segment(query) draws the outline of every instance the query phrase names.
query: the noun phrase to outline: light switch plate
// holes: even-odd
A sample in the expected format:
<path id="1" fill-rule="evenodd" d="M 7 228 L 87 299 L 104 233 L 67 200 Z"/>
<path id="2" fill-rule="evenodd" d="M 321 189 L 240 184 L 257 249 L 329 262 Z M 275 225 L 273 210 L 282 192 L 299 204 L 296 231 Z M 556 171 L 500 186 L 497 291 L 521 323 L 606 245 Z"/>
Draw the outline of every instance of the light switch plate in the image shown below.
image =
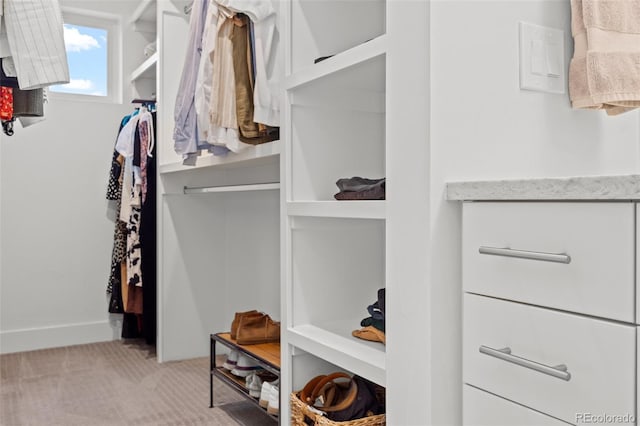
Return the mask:
<path id="1" fill-rule="evenodd" d="M 556 29 L 523 22 L 519 22 L 520 61 L 520 88 L 522 89 L 561 94 L 565 92 L 567 70 L 565 66 L 564 43 L 564 31 Z"/>

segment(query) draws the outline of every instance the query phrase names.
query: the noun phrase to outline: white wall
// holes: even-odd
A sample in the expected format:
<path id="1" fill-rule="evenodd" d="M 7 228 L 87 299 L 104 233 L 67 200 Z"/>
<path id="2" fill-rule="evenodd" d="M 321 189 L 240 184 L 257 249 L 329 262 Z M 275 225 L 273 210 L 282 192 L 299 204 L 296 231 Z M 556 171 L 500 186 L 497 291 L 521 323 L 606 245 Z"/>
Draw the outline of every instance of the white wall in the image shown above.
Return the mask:
<path id="1" fill-rule="evenodd" d="M 127 77 L 140 61 L 145 39 L 129 30 L 128 19 L 137 5 L 138 1 L 109 1 L 105 0 L 63 1 L 61 5 L 116 14 L 122 17 L 124 46 L 123 59 L 125 80 L 123 86 L 124 104 L 67 101 L 52 96 L 46 108 L 47 120 L 25 129 L 17 125 L 14 137 L 0 136 L 0 272 L 0 353 L 59 346 L 119 338 L 121 327 L 109 317 L 105 292 L 109 271 L 114 223 L 107 217 L 105 194 L 113 147 L 120 119 L 131 110 Z"/>
<path id="2" fill-rule="evenodd" d="M 604 112 L 571 110 L 568 95 L 555 95 L 520 90 L 518 84 L 518 21 L 524 21 L 565 30 L 567 50 L 566 66 L 572 52 L 569 0 L 520 1 L 434 1 L 431 8 L 431 228 L 432 232 L 430 281 L 432 286 L 431 313 L 433 329 L 432 378 L 432 425 L 461 424 L 461 261 L 460 257 L 461 207 L 459 203 L 443 201 L 446 181 L 482 179 L 640 173 L 640 129 L 638 112 L 608 118 Z"/>

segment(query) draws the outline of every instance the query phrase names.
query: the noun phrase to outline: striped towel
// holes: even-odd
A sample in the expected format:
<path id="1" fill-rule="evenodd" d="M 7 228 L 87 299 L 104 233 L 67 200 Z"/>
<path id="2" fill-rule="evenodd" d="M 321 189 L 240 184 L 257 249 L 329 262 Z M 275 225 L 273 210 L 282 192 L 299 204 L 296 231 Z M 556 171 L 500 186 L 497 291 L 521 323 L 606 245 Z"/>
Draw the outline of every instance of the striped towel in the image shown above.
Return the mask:
<path id="1" fill-rule="evenodd" d="M 572 18 L 572 32 L 575 43 L 574 52 L 569 71 L 569 90 L 573 108 L 604 109 L 610 115 L 616 115 L 640 107 L 640 0 L 571 0 Z"/>
<path id="2" fill-rule="evenodd" d="M 70 79 L 64 40 L 62 15 L 58 0 L 4 0 L 4 21 L 10 50 L 20 89 L 24 90 L 42 88 L 51 85 L 68 83 Z"/>

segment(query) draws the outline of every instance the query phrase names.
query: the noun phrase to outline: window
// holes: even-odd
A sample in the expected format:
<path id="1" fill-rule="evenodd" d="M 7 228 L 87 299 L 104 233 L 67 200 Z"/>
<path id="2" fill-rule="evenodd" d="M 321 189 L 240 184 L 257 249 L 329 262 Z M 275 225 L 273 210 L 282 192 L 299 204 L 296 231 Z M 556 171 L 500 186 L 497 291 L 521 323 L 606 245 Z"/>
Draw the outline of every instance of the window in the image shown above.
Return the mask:
<path id="1" fill-rule="evenodd" d="M 70 84 L 52 86 L 50 89 L 54 97 L 111 102 L 120 102 L 122 97 L 122 75 L 119 58 L 120 24 L 118 17 L 90 11 L 63 8 L 64 26 L 64 35 L 70 74 Z"/>

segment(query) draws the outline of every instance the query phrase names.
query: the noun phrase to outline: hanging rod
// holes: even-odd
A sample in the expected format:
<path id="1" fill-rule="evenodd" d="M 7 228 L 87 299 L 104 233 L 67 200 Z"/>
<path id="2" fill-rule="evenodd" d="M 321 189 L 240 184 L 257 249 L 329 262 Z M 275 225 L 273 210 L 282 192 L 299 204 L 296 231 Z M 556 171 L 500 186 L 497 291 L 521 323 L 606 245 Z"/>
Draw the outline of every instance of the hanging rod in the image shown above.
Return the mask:
<path id="1" fill-rule="evenodd" d="M 267 190 L 275 190 L 280 189 L 280 182 L 274 182 L 272 183 L 249 184 L 235 185 L 223 186 L 201 187 L 183 187 L 183 194 L 198 194 L 203 193 L 226 192 L 260 191 Z"/>

